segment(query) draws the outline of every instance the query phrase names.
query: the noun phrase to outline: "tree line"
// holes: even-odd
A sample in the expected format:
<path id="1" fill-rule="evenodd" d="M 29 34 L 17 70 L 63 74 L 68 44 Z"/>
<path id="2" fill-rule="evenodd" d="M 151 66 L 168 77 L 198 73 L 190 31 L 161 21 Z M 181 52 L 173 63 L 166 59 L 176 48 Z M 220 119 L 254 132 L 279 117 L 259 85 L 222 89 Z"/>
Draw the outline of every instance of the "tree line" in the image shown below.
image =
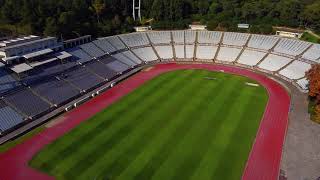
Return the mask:
<path id="1" fill-rule="evenodd" d="M 135 22 L 132 18 L 132 0 L 23 0 L 0 0 L 0 36 L 14 36 L 20 34 L 26 34 L 47 35 L 60 37 L 66 39 L 72 38 L 87 34 L 91 34 L 95 37 L 104 36 L 128 32 L 132 32 L 134 25 L 146 24 L 151 23 L 152 27 L 156 29 L 182 29 L 186 28 L 188 24 L 195 21 L 207 25 L 209 30 L 215 30 L 238 31 L 237 26 L 238 23 L 245 23 L 252 24 L 248 32 L 255 33 L 262 33 L 267 34 L 272 33 L 272 25 L 285 26 L 297 28 L 308 28 L 320 33 L 320 0 L 209 0 L 142 0 L 142 14 L 143 18 L 141 22 Z"/>

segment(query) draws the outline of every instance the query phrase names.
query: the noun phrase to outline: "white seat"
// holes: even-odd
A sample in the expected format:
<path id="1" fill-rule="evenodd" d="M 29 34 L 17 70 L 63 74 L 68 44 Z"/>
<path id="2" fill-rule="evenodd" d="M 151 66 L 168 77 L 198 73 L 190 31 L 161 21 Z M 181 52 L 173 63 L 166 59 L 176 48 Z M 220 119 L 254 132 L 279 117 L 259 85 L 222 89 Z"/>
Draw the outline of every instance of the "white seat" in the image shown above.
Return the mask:
<path id="1" fill-rule="evenodd" d="M 307 63 L 299 61 L 295 61 L 289 65 L 278 73 L 292 80 L 299 79 L 305 77 L 305 73 L 311 68 L 311 65 Z"/>
<path id="2" fill-rule="evenodd" d="M 200 59 L 205 60 L 213 60 L 214 58 L 218 47 L 216 46 L 199 46 L 197 47 L 196 58 L 202 60 Z"/>
<path id="3" fill-rule="evenodd" d="M 248 47 L 254 48 L 258 49 L 269 50 L 275 45 L 279 38 L 278 37 L 262 35 L 252 35 L 250 40 L 248 44 Z"/>
<path id="4" fill-rule="evenodd" d="M 275 52 L 286 54 L 291 56 L 295 56 L 300 55 L 304 51 L 311 45 L 310 43 L 298 40 L 288 39 L 283 37 L 274 49 Z"/>
<path id="5" fill-rule="evenodd" d="M 172 31 L 172 34 L 174 43 L 179 44 L 184 44 L 184 31 Z"/>
<path id="6" fill-rule="evenodd" d="M 298 80 L 297 83 L 303 90 L 308 90 L 309 81 L 305 78 Z"/>
<path id="7" fill-rule="evenodd" d="M 198 34 L 198 43 L 203 44 L 212 44 L 216 45 L 219 44 L 220 40 L 221 40 L 222 32 L 214 31 L 199 31 Z"/>
<path id="8" fill-rule="evenodd" d="M 170 31 L 155 31 L 153 32 L 149 32 L 147 33 L 149 37 L 151 42 L 154 44 L 170 44 L 171 40 L 171 35 Z"/>
<path id="9" fill-rule="evenodd" d="M 146 47 L 142 48 L 136 49 L 131 50 L 141 59 L 147 62 L 154 61 L 158 60 L 158 58 L 155 53 L 151 47 Z"/>
<path id="10" fill-rule="evenodd" d="M 271 54 L 259 65 L 258 66 L 259 68 L 264 69 L 270 71 L 277 71 L 292 61 L 292 59 L 285 57 L 280 56 L 272 54 Z"/>
<path id="11" fill-rule="evenodd" d="M 262 59 L 266 54 L 267 53 L 257 51 L 249 50 L 244 50 L 244 51 L 240 57 L 238 61 L 239 64 L 243 64 L 245 65 L 252 66 L 257 65 L 258 62 L 262 60 Z"/>
<path id="12" fill-rule="evenodd" d="M 171 59 L 169 60 L 173 59 L 173 53 L 172 46 L 154 46 L 161 59 Z"/>
<path id="13" fill-rule="evenodd" d="M 222 43 L 226 45 L 239 46 L 244 46 L 246 43 L 250 35 L 245 33 L 226 32 L 225 31 L 224 36 Z"/>
<path id="14" fill-rule="evenodd" d="M 218 61 L 222 61 L 231 62 L 235 61 L 239 54 L 240 54 L 241 50 L 242 49 L 227 47 L 221 47 L 218 55 L 217 58 Z"/>
<path id="15" fill-rule="evenodd" d="M 175 50 L 176 58 L 184 59 L 185 58 L 184 45 L 174 45 Z"/>
<path id="16" fill-rule="evenodd" d="M 314 44 L 312 47 L 303 54 L 302 58 L 306 59 L 319 63 L 320 59 L 320 44 Z"/>
<path id="17" fill-rule="evenodd" d="M 191 59 L 195 58 L 194 57 L 194 45 L 186 45 L 186 58 Z"/>

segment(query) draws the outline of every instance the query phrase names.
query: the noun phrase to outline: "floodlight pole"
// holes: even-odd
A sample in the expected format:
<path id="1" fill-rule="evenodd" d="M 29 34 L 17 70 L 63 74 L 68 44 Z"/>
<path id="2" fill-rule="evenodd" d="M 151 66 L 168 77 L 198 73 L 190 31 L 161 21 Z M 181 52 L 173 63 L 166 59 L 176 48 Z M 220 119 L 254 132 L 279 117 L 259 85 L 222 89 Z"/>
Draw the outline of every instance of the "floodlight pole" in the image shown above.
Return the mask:
<path id="1" fill-rule="evenodd" d="M 141 22 L 141 0 L 139 0 L 139 3 L 137 7 L 135 1 L 135 0 L 133 0 L 133 19 L 136 20 L 136 10 L 138 10 L 138 18 Z"/>

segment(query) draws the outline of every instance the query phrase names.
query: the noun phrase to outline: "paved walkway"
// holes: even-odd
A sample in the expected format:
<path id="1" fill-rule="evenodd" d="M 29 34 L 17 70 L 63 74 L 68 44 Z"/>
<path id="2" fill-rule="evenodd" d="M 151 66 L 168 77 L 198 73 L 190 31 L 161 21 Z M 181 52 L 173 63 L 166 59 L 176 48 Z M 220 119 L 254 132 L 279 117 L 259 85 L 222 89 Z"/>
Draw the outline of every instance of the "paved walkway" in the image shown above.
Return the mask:
<path id="1" fill-rule="evenodd" d="M 285 142 L 281 167 L 285 172 L 288 180 L 316 180 L 316 178 L 320 177 L 320 125 L 313 122 L 309 119 L 309 115 L 307 111 L 308 107 L 307 95 L 303 95 L 294 88 L 290 88 L 292 93 L 292 106 L 293 110 L 290 114 L 289 119 L 289 127 L 287 133 L 286 142 Z"/>

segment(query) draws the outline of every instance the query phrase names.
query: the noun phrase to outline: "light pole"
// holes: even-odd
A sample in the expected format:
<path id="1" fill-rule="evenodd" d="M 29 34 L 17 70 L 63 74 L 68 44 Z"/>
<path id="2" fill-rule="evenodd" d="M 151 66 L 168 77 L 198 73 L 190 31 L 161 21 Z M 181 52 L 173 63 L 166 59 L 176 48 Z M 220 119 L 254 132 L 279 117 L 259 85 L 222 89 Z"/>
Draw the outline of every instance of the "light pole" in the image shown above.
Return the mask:
<path id="1" fill-rule="evenodd" d="M 139 0 L 138 5 L 137 7 L 135 1 L 136 0 L 133 0 L 133 19 L 136 20 L 136 12 L 138 9 L 138 18 L 140 22 L 141 20 L 141 0 Z"/>

